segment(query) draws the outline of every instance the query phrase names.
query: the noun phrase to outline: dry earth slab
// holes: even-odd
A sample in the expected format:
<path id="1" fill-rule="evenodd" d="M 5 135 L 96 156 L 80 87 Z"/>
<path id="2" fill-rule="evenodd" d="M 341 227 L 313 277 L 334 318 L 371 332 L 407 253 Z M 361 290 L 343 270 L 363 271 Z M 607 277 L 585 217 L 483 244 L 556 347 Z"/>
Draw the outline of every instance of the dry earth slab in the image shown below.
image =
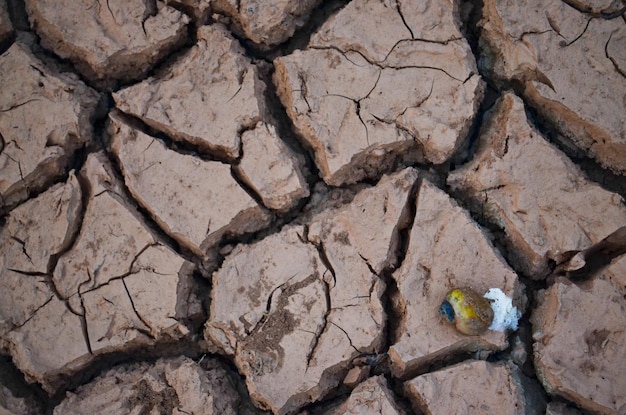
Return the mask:
<path id="1" fill-rule="evenodd" d="M 416 202 L 416 213 L 410 234 L 407 254 L 401 266 L 393 275 L 398 287 L 398 294 L 394 300 L 401 316 L 395 336 L 396 340 L 389 350 L 392 372 L 395 377 L 406 378 L 436 362 L 463 353 L 481 350 L 504 350 L 508 345 L 505 333 L 496 331 L 488 331 L 479 336 L 468 336 L 460 333 L 440 316 L 438 310 L 448 291 L 458 287 L 470 287 L 480 294 L 497 287 L 514 300 L 518 307 L 523 308 L 524 300 L 517 276 L 494 248 L 487 236 L 471 218 L 468 212 L 460 207 L 445 193 L 424 179 L 420 185 Z"/>
<path id="2" fill-rule="evenodd" d="M 59 183 L 45 192 L 14 209 L 6 218 L 6 222 L 0 231 L 0 246 L 3 254 L 0 258 L 0 331 L 3 350 L 8 347 L 7 338 L 13 331 L 21 329 L 43 307 L 50 303 L 57 301 L 50 279 L 49 270 L 54 264 L 54 258 L 67 250 L 78 227 L 82 206 L 82 193 L 76 177 L 71 173 L 66 183 Z"/>
<path id="3" fill-rule="evenodd" d="M 360 383 L 351 393 L 347 401 L 342 404 L 337 408 L 327 411 L 327 415 L 369 414 L 390 415 L 405 415 L 405 411 L 400 408 L 395 399 L 394 394 L 390 389 L 387 381 L 384 376 L 374 376 Z"/>
<path id="4" fill-rule="evenodd" d="M 470 201 L 474 208 L 488 220 L 504 231 L 510 255 L 524 274 L 536 279 L 543 278 L 550 272 L 551 262 L 559 263 L 563 254 L 569 251 L 581 251 L 600 241 L 626 223 L 626 210 L 623 199 L 619 195 L 605 190 L 597 184 L 589 181 L 576 165 L 560 151 L 548 142 L 530 123 L 526 116 L 521 99 L 510 93 L 505 93 L 490 111 L 480 133 L 478 148 L 471 161 L 449 175 L 448 182 L 452 189 Z"/>
<path id="5" fill-rule="evenodd" d="M 535 364 L 539 376 L 547 391 L 575 402 L 582 408 L 595 413 L 621 414 L 626 411 L 626 365 L 624 358 L 626 352 L 626 256 L 621 256 L 590 280 L 577 284 L 565 279 L 558 279 L 556 283 L 539 295 L 538 306 L 532 315 Z"/>
<path id="6" fill-rule="evenodd" d="M 198 43 L 176 61 L 173 66 L 161 74 L 113 94 L 117 107 L 128 114 L 138 117 L 148 125 L 167 134 L 174 140 L 194 144 L 201 150 L 232 160 L 240 157 L 241 145 L 241 134 L 246 130 L 253 129 L 259 121 L 268 121 L 269 116 L 264 102 L 265 83 L 261 80 L 259 67 L 244 55 L 244 50 L 222 25 L 202 26 L 198 31 Z"/>
<path id="7" fill-rule="evenodd" d="M 28 380 L 33 381 L 47 382 L 60 372 L 74 370 L 90 358 L 83 333 L 80 318 L 71 312 L 63 301 L 56 295 L 49 271 L 54 265 L 54 258 L 68 248 L 77 229 L 81 206 L 81 190 L 74 175 L 70 174 L 67 183 L 54 186 L 47 191 L 16 208 L 9 215 L 0 237 L 3 254 L 0 269 L 1 299 L 0 303 L 1 327 L 0 345 L 3 352 L 11 355 L 17 367 L 25 373 Z"/>
<path id="8" fill-rule="evenodd" d="M 232 18 L 232 28 L 235 33 L 254 42 L 258 46 L 265 49 L 284 42 L 290 38 L 298 28 L 303 26 L 312 10 L 321 3 L 321 0 L 262 0 L 210 0 L 214 12 L 223 14 Z"/>
<path id="9" fill-rule="evenodd" d="M 160 242 L 146 225 L 134 207 L 125 199 L 103 153 L 94 153 L 89 156 L 78 179 L 84 184 L 81 188 L 72 174 L 64 186 L 53 187 L 39 198 L 51 198 L 44 205 L 33 199 L 12 212 L 9 219 L 17 224 L 3 228 L 3 241 L 8 242 L 16 253 L 10 260 L 20 263 L 3 263 L 2 283 L 15 283 L 11 291 L 18 292 L 28 287 L 39 295 L 13 296 L 3 303 L 3 323 L 2 349 L 8 351 L 16 365 L 30 382 L 40 382 L 46 391 L 53 393 L 72 375 L 83 369 L 100 354 L 127 351 L 137 347 L 182 339 L 188 332 L 186 323 L 202 317 L 200 303 L 192 292 L 190 266 L 179 256 Z M 55 206 L 51 211 L 39 212 L 39 206 Z M 84 213 L 76 213 L 85 199 Z M 56 227 L 60 229 L 52 235 L 48 232 Z"/>
<path id="10" fill-rule="evenodd" d="M 110 147 L 122 171 L 125 183 L 132 195 L 163 229 L 184 248 L 203 258 L 207 249 L 215 245 L 223 235 L 237 236 L 266 227 L 271 217 L 268 211 L 258 204 L 238 183 L 232 175 L 230 165 L 217 161 L 205 161 L 191 154 L 183 154 L 170 149 L 160 140 L 131 127 L 117 113 L 110 113 L 109 120 Z"/>
<path id="11" fill-rule="evenodd" d="M 32 194 L 44 190 L 66 173 L 76 151 L 92 138 L 92 121 L 96 114 L 99 97 L 97 93 L 80 82 L 74 74 L 61 73 L 36 58 L 25 43 L 17 41 L 0 57 L 0 151 L 0 213 L 3 213 Z"/>
<path id="12" fill-rule="evenodd" d="M 264 70 L 244 55 L 244 50 L 222 25 L 202 26 L 198 32 L 199 43 L 159 76 L 152 78 L 113 94 L 118 108 L 130 115 L 139 118 L 149 126 L 163 133 L 177 142 L 193 146 L 199 153 L 235 163 L 237 174 L 246 185 L 259 196 L 267 208 L 286 212 L 310 193 L 303 173 L 304 159 L 293 152 L 279 137 L 265 104 L 266 87 L 261 75 Z M 119 142 L 114 139 L 114 152 L 123 155 Z M 191 238 L 196 246 L 200 245 L 197 237 Z M 207 225 L 202 223 L 198 231 Z M 200 180 L 199 176 L 190 180 Z"/>
<path id="13" fill-rule="evenodd" d="M 127 82 L 141 78 L 158 62 L 186 41 L 188 17 L 177 10 L 159 1 L 129 0 L 109 0 L 104 2 L 88 0 L 82 0 L 78 2 L 60 2 L 53 0 L 28 0 L 25 5 L 32 27 L 41 38 L 42 47 L 52 51 L 62 58 L 71 60 L 82 75 L 99 87 L 113 89 L 120 81 Z"/>
<path id="14" fill-rule="evenodd" d="M 353 358 L 363 354 L 379 352 L 384 342 L 385 314 L 381 300 L 385 286 L 376 273 L 396 264 L 400 229 L 408 223 L 408 202 L 417 177 L 416 170 L 407 169 L 393 175 L 382 178 L 376 186 L 363 190 L 348 205 L 318 213 L 307 224 L 286 226 L 281 231 L 253 244 L 237 246 L 226 259 L 221 269 L 214 274 L 210 319 L 205 326 L 205 336 L 208 342 L 220 351 L 233 356 L 238 367 L 245 376 L 252 399 L 260 406 L 278 414 L 292 413 L 307 403 L 321 399 L 342 381 Z"/>
<path id="15" fill-rule="evenodd" d="M 622 2 L 598 1 L 590 2 L 551 0 L 547 1 L 531 0 L 518 1 L 502 0 L 486 0 L 483 9 L 482 31 L 480 41 L 484 56 L 482 63 L 497 81 L 514 81 L 529 104 L 558 131 L 564 140 L 601 164 L 619 174 L 626 174 L 626 95 L 626 25 L 618 12 L 611 20 L 600 16 L 608 17 L 624 6 Z"/>
<path id="16" fill-rule="evenodd" d="M 254 129 L 242 133 L 242 157 L 235 170 L 244 183 L 261 198 L 263 205 L 270 209 L 283 212 L 292 209 L 304 198 L 309 196 L 309 191 L 304 172 L 305 161 L 303 157 L 293 152 L 279 137 L 275 126 L 259 122 Z"/>
<path id="17" fill-rule="evenodd" d="M 425 374 L 405 383 L 405 392 L 413 404 L 416 411 L 434 415 L 461 414 L 468 414 L 539 415 L 544 413 L 545 403 L 537 387 L 533 384 L 520 373 L 516 366 L 503 364 L 491 363 L 484 361 L 468 361 L 445 369 Z"/>
<path id="18" fill-rule="evenodd" d="M 154 363 L 138 363 L 133 365 L 114 367 L 89 383 L 82 386 L 74 392 L 68 392 L 65 399 L 54 410 L 54 415 L 105 414 L 115 415 L 123 413 L 144 414 L 153 413 L 211 415 L 234 415 L 239 413 L 241 399 L 229 378 L 230 374 L 215 361 L 208 359 L 201 365 L 184 356 L 179 358 L 160 359 Z"/>
<path id="19" fill-rule="evenodd" d="M 397 159 L 424 161 L 437 164 L 443 163 L 460 147 L 468 132 L 483 94 L 483 83 L 477 72 L 475 60 L 467 43 L 458 29 L 452 3 L 443 0 L 431 2 L 428 6 L 411 2 L 384 2 L 377 0 L 357 0 L 350 3 L 327 21 L 312 37 L 307 48 L 276 59 L 274 79 L 280 98 L 297 132 L 312 151 L 324 182 L 333 185 L 340 185 L 379 175 Z"/>

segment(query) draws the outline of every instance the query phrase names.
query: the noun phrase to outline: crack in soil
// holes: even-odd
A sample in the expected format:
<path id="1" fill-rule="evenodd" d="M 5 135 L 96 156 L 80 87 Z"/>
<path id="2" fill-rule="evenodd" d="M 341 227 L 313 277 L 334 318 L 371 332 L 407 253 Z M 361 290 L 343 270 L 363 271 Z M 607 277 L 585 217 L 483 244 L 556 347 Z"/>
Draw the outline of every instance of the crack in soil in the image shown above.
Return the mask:
<path id="1" fill-rule="evenodd" d="M 330 294 L 331 288 L 327 279 L 325 276 L 327 271 L 332 273 L 334 279 L 334 274 L 328 267 L 327 269 L 322 277 L 322 284 L 324 291 L 325 307 L 326 307 L 323 318 L 323 325 L 318 325 L 319 329 L 314 333 L 315 336 L 310 346 L 306 356 L 306 372 L 310 366 L 312 360 L 317 350 L 320 340 L 324 334 L 328 330 L 329 316 L 332 309 L 332 305 L 331 298 Z"/>
<path id="2" fill-rule="evenodd" d="M 156 335 L 155 333 L 157 330 L 153 328 L 145 318 L 140 314 L 135 305 L 133 297 L 130 292 L 126 284 L 125 278 L 121 278 L 122 283 L 126 292 L 132 308 L 135 314 L 139 319 L 149 330 L 147 330 L 137 327 L 133 327 L 131 328 L 146 336 L 152 340 L 156 340 Z"/>
<path id="3" fill-rule="evenodd" d="M 619 62 L 614 57 L 609 54 L 608 47 L 612 37 L 615 32 L 616 31 L 612 32 L 611 33 L 607 41 L 604 48 L 606 58 L 608 58 L 612 63 L 616 71 L 621 75 L 626 78 L 626 68 L 622 68 L 619 66 Z"/>
<path id="4" fill-rule="evenodd" d="M 396 2 L 396 9 L 404 25 L 409 32 L 411 37 L 411 39 L 415 39 L 414 33 L 413 31 L 407 22 L 402 11 L 402 1 L 398 0 Z"/>

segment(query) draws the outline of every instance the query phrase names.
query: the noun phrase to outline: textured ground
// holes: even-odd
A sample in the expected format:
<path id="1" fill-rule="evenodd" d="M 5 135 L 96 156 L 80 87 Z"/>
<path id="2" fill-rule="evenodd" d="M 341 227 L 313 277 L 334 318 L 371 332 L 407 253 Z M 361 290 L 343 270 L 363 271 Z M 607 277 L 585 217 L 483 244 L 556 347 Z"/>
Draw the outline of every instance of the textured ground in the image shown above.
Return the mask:
<path id="1" fill-rule="evenodd" d="M 169 0 L 0 0 L 0 414 L 358 414 L 537 414 L 626 414 L 626 125 L 626 2 L 622 0 L 304 0 Z M 467 286 L 480 293 L 499 287 L 523 313 L 518 330 L 466 336 L 445 321 L 437 311 L 448 290 Z"/>

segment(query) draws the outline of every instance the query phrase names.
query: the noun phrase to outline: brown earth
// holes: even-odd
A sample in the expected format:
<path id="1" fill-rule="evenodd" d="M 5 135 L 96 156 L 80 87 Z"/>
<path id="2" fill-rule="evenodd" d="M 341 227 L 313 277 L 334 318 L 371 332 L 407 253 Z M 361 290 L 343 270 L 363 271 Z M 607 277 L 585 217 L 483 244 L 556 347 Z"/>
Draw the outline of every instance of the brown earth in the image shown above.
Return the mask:
<path id="1" fill-rule="evenodd" d="M 233 1 L 229 0 L 0 0 L 0 414 L 455 414 L 626 414 L 626 178 L 626 2 L 618 0 L 310 0 Z M 522 313 L 518 328 L 464 336 L 438 312 L 448 291 L 464 286 L 481 293 L 498 287 Z"/>

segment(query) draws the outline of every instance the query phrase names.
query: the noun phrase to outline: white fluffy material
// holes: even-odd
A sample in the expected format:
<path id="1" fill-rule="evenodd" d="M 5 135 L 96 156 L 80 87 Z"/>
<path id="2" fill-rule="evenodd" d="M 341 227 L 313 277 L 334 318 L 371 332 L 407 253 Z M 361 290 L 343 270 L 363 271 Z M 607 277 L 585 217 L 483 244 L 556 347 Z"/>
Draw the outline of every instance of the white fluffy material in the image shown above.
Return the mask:
<path id="1" fill-rule="evenodd" d="M 504 292 L 498 288 L 491 288 L 484 294 L 484 298 L 491 300 L 491 307 L 494 313 L 494 319 L 489 329 L 503 332 L 507 329 L 517 330 L 518 326 L 518 322 L 522 314 L 512 303 L 512 299 L 506 296 Z"/>

